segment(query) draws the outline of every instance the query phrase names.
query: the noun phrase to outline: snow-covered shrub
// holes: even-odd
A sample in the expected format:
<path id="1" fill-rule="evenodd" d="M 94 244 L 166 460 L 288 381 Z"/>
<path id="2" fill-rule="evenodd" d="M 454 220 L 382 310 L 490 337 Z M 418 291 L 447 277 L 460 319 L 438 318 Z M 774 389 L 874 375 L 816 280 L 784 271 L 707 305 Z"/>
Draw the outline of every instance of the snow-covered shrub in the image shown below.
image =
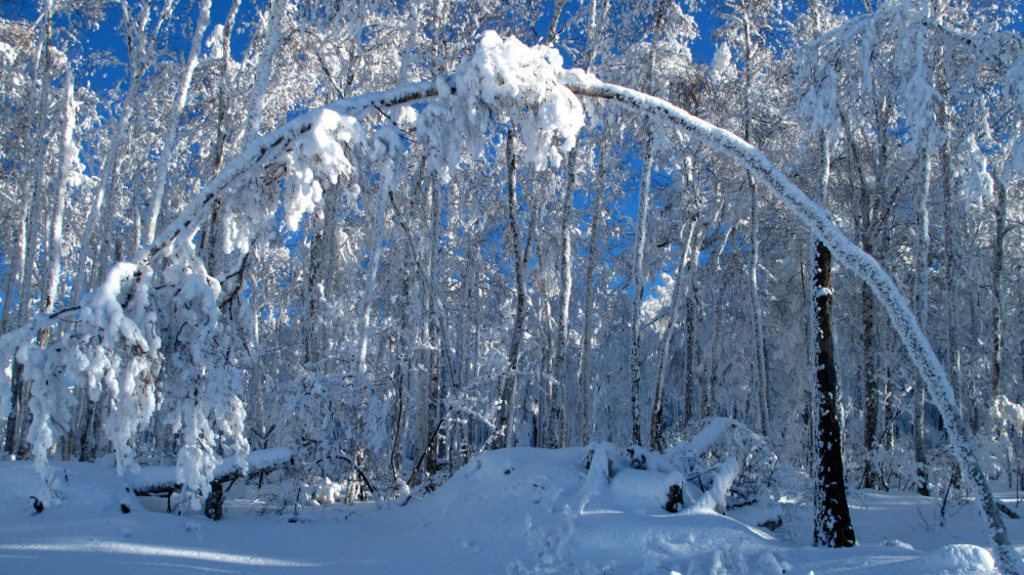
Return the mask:
<path id="1" fill-rule="evenodd" d="M 314 505 L 327 505 L 343 501 L 347 492 L 346 483 L 333 481 L 325 475 L 312 478 L 303 485 L 301 493 L 301 498 L 303 503 Z"/>
<path id="2" fill-rule="evenodd" d="M 45 464 L 48 451 L 55 446 L 57 435 L 70 431 L 71 408 L 75 401 L 72 391 L 76 388 L 85 389 L 83 397 L 96 404 L 105 417 L 104 431 L 113 448 L 119 472 L 123 473 L 135 464 L 135 434 L 150 423 L 157 405 L 155 385 L 161 366 L 161 339 L 156 330 L 156 317 L 151 299 L 153 272 L 148 268 L 122 263 L 113 268 L 102 285 L 83 299 L 72 329 L 43 351 L 33 344 L 21 347 L 18 360 L 26 367 L 21 377 L 33 383 L 30 405 L 33 418 L 28 438 L 38 465 Z"/>
<path id="3" fill-rule="evenodd" d="M 244 432 L 245 409 L 241 401 L 243 376 L 237 358 L 241 345 L 230 325 L 222 321 L 220 309 L 221 284 L 207 273 L 205 267 L 182 245 L 180 259 L 163 272 L 167 295 L 162 303 L 165 359 L 161 390 L 162 422 L 173 435 L 178 481 L 183 485 L 184 503 L 198 511 L 207 492 L 216 467 L 227 458 L 235 458 L 243 473 L 249 447 Z"/>
<path id="4" fill-rule="evenodd" d="M 741 423 L 729 418 L 712 418 L 695 423 L 695 428 L 701 430 L 689 441 L 684 441 L 666 450 L 665 455 L 675 461 L 677 466 L 687 471 L 688 480 L 695 483 L 701 491 L 711 494 L 710 503 L 720 510 L 756 504 L 772 506 L 778 501 L 778 487 L 776 475 L 779 460 L 764 438 Z"/>
<path id="5" fill-rule="evenodd" d="M 998 425 L 1008 430 L 1012 429 L 1019 434 L 1024 433 L 1024 406 L 1014 403 L 1004 395 L 1000 395 L 996 399 L 992 408 L 992 416 Z"/>
<path id="6" fill-rule="evenodd" d="M 991 439 L 976 447 L 979 459 L 985 466 L 985 472 L 992 478 L 1000 478 L 1005 474 L 1008 487 L 1014 487 L 1014 482 L 1017 482 L 1016 487 L 1021 488 L 1020 482 L 1024 475 L 1024 465 L 1021 461 L 1020 455 L 1024 449 L 1024 407 L 1012 401 L 1004 395 L 999 395 L 988 411 L 993 425 Z M 984 436 L 980 436 L 979 441 L 983 440 Z"/>

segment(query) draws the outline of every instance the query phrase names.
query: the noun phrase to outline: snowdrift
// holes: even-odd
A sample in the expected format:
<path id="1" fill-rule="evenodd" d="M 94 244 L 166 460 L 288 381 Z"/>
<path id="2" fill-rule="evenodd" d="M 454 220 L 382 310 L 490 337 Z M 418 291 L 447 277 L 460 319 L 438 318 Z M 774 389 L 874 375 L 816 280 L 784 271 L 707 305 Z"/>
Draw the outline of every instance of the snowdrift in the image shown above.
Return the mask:
<path id="1" fill-rule="evenodd" d="M 132 493 L 130 484 L 116 475 L 113 464 L 55 463 L 54 490 L 61 496 L 40 514 L 33 509 L 31 497 L 40 491 L 41 479 L 29 462 L 0 462 L 0 559 L 4 573 L 52 572 L 113 573 L 143 570 L 148 573 L 264 573 L 678 573 L 682 574 L 877 573 L 995 573 L 991 553 L 977 544 L 985 542 L 985 526 L 971 507 L 943 528 L 931 521 L 938 503 L 915 495 L 854 494 L 851 501 L 861 545 L 853 549 L 833 550 L 810 548 L 810 510 L 794 504 L 785 506 L 783 527 L 772 533 L 756 526 L 754 506 L 744 506 L 723 516 L 699 493 L 684 494 L 684 507 L 675 514 L 664 509 L 669 488 L 686 479 L 669 455 L 646 454 L 646 464 L 636 467 L 630 453 L 605 443 L 589 447 L 552 450 L 517 448 L 484 453 L 427 496 L 378 508 L 373 503 L 300 508 L 297 512 L 285 503 L 295 492 L 285 481 L 259 491 L 252 485 L 237 485 L 228 495 L 223 521 L 208 521 L 201 513 L 178 515 L 148 510 Z M 1020 541 L 1021 520 L 1011 520 L 1011 528 Z"/>

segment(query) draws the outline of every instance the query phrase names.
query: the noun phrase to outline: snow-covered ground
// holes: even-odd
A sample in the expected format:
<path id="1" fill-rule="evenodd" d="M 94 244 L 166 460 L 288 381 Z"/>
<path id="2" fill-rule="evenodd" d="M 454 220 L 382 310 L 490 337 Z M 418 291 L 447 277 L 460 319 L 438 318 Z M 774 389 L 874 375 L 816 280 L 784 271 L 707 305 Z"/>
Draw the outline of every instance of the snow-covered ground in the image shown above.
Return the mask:
<path id="1" fill-rule="evenodd" d="M 609 573 L 694 574 L 861 573 L 906 575 L 924 573 L 994 573 L 983 522 L 975 506 L 957 506 L 944 527 L 938 519 L 939 501 L 905 493 L 856 492 L 850 500 L 859 545 L 853 549 L 831 550 L 811 548 L 811 510 L 796 504 L 783 509 L 784 525 L 774 533 L 755 527 L 759 510 L 744 507 L 728 517 L 691 507 L 674 514 L 662 510 L 668 485 L 679 480 L 671 471 L 618 469 L 612 478 L 586 468 L 583 448 L 557 450 L 515 449 L 484 453 L 434 492 L 401 507 L 396 501 L 383 509 L 371 503 L 300 508 L 298 513 L 270 488 L 258 493 L 250 486 L 236 486 L 229 493 L 224 519 L 216 523 L 199 514 L 181 516 L 146 508 L 164 505 L 164 499 L 144 502 L 130 494 L 111 464 L 56 463 L 63 499 L 37 515 L 31 501 L 41 482 L 31 463 L 0 462 L 0 573 L 371 573 Z M 1024 543 L 1024 519 L 1008 520 L 1012 541 Z M 1022 509 L 1015 498 L 1003 498 L 1012 508 Z"/>

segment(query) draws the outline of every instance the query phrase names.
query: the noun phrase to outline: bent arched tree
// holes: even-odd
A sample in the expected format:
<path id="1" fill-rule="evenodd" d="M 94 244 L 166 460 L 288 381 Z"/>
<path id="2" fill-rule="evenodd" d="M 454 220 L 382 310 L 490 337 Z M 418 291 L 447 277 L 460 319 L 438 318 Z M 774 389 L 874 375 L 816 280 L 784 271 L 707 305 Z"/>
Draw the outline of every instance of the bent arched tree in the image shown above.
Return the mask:
<path id="1" fill-rule="evenodd" d="M 731 158 L 748 170 L 772 192 L 811 232 L 832 253 L 833 257 L 868 285 L 880 302 L 926 385 L 929 394 L 941 413 L 954 454 L 972 493 L 981 506 L 986 518 L 990 536 L 997 547 L 997 560 L 1000 568 L 1004 573 L 1024 574 L 1024 562 L 1009 541 L 1007 531 L 987 481 L 965 437 L 956 406 L 954 392 L 937 356 L 922 331 L 914 313 L 892 278 L 876 260 L 852 243 L 832 221 L 827 211 L 815 203 L 766 158 L 762 152 L 731 132 L 717 127 L 665 101 L 627 88 L 606 83 L 575 69 L 561 73 L 562 82 L 576 94 L 620 101 L 644 113 L 660 117 L 677 126 L 695 140 Z"/>
<path id="2" fill-rule="evenodd" d="M 199 496 L 222 458 L 244 454 L 248 449 L 241 431 L 244 412 L 236 400 L 237 376 L 234 357 L 212 348 L 214 337 L 233 334 L 230 318 L 221 309 L 236 290 L 226 290 L 197 262 L 193 240 L 215 203 L 219 203 L 224 223 L 222 245 L 243 261 L 254 235 L 283 221 L 291 225 L 322 201 L 324 181 L 343 190 L 354 171 L 353 159 L 402 153 L 386 126 L 370 135 L 359 119 L 367 111 L 417 101 L 428 101 L 419 119 L 431 167 L 441 176 L 457 165 L 462 151 L 481 150 L 497 128 L 514 125 L 524 151 L 522 157 L 537 170 L 559 167 L 585 121 L 579 96 L 615 101 L 664 124 L 677 127 L 693 140 L 733 159 L 763 184 L 843 265 L 872 288 L 916 366 L 942 416 L 959 466 L 988 520 L 989 534 L 998 548 L 999 567 L 1006 573 L 1024 575 L 1024 564 L 1012 546 L 986 480 L 961 431 L 951 386 L 906 299 L 879 263 L 853 244 L 831 220 L 829 213 L 811 200 L 757 149 L 733 133 L 710 124 L 659 98 L 604 82 L 582 71 L 562 69 L 558 51 L 544 47 L 531 48 L 489 32 L 454 74 L 382 92 L 344 99 L 303 115 L 256 140 L 224 168 L 163 232 L 129 264 L 117 266 L 95 295 L 82 298 L 82 308 L 39 317 L 0 338 L 0 356 L 33 364 L 26 376 L 41 384 L 33 386 L 31 442 L 41 466 L 57 432 L 66 425 L 68 399 L 61 374 L 73 374 L 98 395 L 105 394 L 121 413 L 115 444 L 119 464 L 130 464 L 137 434 L 151 425 L 153 385 L 191 365 L 189 394 L 182 394 L 178 430 L 195 430 L 195 440 L 182 443 L 177 459 L 179 476 Z M 42 350 L 33 343 L 34 335 L 73 311 L 82 319 L 57 343 Z M 256 182 L 268 174 L 284 174 L 284 185 L 270 195 Z M 9 410 L 10 381 L 0 381 L 0 412 Z M 513 407 L 508 400 L 499 405 L 497 421 L 508 421 Z M 203 336 L 203 325 L 218 331 Z"/>

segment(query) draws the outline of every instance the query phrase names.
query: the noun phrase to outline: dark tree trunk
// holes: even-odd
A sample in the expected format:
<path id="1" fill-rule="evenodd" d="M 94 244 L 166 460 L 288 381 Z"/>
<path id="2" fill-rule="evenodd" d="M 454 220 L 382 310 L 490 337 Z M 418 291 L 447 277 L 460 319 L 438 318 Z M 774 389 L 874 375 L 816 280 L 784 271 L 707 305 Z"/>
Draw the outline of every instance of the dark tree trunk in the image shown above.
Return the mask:
<path id="1" fill-rule="evenodd" d="M 22 378 L 23 366 L 17 359 L 12 359 L 11 390 L 11 410 L 8 416 L 4 448 L 7 453 L 19 459 L 27 458 L 29 450 L 29 445 L 26 441 L 26 431 L 31 421 L 31 413 L 28 406 L 30 394 L 30 383 Z"/>
<path id="2" fill-rule="evenodd" d="M 855 537 L 850 518 L 846 495 L 842 458 L 841 427 L 837 402 L 838 389 L 835 365 L 832 318 L 831 253 L 822 243 L 816 243 L 816 268 L 814 276 L 815 292 L 815 313 L 817 326 L 816 383 L 818 415 L 816 448 L 818 457 L 815 502 L 814 545 L 828 547 L 849 547 L 855 545 Z"/>
<path id="3" fill-rule="evenodd" d="M 694 390 L 698 384 L 695 380 L 695 374 L 694 363 L 697 358 L 697 354 L 695 350 L 695 326 L 696 304 L 695 293 L 691 292 L 687 297 L 685 327 L 686 332 L 684 384 L 685 388 L 685 401 L 683 421 L 684 426 L 689 424 L 694 418 L 697 412 L 695 408 L 698 394 Z"/>
<path id="4" fill-rule="evenodd" d="M 873 456 L 879 442 L 879 400 L 885 397 L 879 390 L 879 384 L 875 371 L 875 355 L 873 295 L 865 284 L 862 288 L 862 344 L 863 362 L 862 371 L 864 383 L 865 405 L 865 424 L 863 438 L 863 444 L 867 455 L 864 467 L 864 473 L 862 487 L 869 489 L 886 488 L 880 476 Z M 865 241 L 865 252 L 868 245 Z"/>

